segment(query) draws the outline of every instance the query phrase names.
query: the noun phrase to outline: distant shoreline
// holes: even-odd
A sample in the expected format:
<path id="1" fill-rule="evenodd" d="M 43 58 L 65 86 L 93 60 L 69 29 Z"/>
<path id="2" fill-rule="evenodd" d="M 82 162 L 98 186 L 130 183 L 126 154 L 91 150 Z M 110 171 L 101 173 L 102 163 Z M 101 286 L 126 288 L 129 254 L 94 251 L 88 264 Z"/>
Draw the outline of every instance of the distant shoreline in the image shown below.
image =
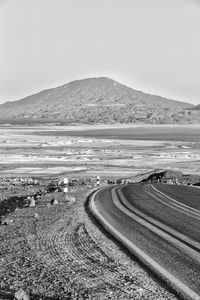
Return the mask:
<path id="1" fill-rule="evenodd" d="M 72 126 L 9 126 L 0 126 L 0 129 L 13 132 L 15 132 L 20 135 L 26 134 L 31 135 L 40 136 L 69 137 L 92 138 L 100 139 L 127 140 L 131 140 L 138 141 L 136 140 L 153 141 L 178 141 L 194 143 L 200 142 L 200 125 L 177 125 L 173 124 L 167 125 L 148 125 L 144 124 L 136 125 L 101 125 L 97 125 L 89 126 L 80 125 Z"/>
<path id="2" fill-rule="evenodd" d="M 99 129 L 103 129 L 134 128 L 175 128 L 183 128 L 181 127 L 188 128 L 200 128 L 200 124 L 148 124 L 144 123 L 138 124 L 87 124 L 67 125 L 47 124 L 17 124 L 13 124 L 5 123 L 7 124 L 0 123 L 0 128 L 13 128 L 11 129 L 18 128 L 25 128 L 30 129 L 34 128 L 34 130 L 44 130 L 48 129 L 49 130 L 59 129 L 61 131 L 63 130 L 68 131 L 75 130 L 79 131 L 88 130 Z"/>

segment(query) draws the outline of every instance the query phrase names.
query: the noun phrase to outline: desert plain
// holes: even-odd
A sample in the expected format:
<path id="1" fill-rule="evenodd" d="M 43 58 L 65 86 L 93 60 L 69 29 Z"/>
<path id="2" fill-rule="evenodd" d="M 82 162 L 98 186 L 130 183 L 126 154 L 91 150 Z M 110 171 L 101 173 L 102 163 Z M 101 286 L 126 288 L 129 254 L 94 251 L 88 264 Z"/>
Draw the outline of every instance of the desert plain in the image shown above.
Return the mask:
<path id="1" fill-rule="evenodd" d="M 200 174 L 200 125 L 161 125 L 109 126 L 111 127 L 99 125 L 91 127 L 87 126 L 18 126 L 0 126 L 0 177 L 21 176 L 53 176 L 86 177 L 91 178 L 98 175 L 104 178 L 119 178 L 123 177 L 128 178 L 158 168 L 164 169 L 169 168 L 187 173 L 193 173 Z"/>
<path id="2" fill-rule="evenodd" d="M 100 125 L 92 126 L 61 126 L 49 125 L 21 126 L 12 126 L 8 124 L 0 127 L 0 153 L 1 209 L 3 222 L 0 227 L 0 299 L 13 299 L 13 295 L 22 288 L 31 299 L 177 299 L 178 296 L 127 252 L 106 233 L 93 218 L 87 210 L 87 197 L 95 188 L 95 179 L 100 175 L 100 185 L 105 185 L 107 180 L 128 179 L 132 181 L 140 181 L 144 175 L 156 170 L 170 169 L 188 174 L 200 175 L 200 125 L 143 125 L 127 126 L 123 125 L 107 126 Z M 68 195 L 64 194 L 62 189 L 57 189 L 57 183 L 65 177 L 76 181 L 76 185 L 70 185 Z M 12 178 L 36 178 L 40 184 L 28 184 L 12 182 Z M 35 199 L 35 205 L 30 207 L 30 198 Z M 4 204 L 9 202 L 13 205 L 5 208 Z M 51 205 L 53 199 L 57 200 L 57 205 Z"/>

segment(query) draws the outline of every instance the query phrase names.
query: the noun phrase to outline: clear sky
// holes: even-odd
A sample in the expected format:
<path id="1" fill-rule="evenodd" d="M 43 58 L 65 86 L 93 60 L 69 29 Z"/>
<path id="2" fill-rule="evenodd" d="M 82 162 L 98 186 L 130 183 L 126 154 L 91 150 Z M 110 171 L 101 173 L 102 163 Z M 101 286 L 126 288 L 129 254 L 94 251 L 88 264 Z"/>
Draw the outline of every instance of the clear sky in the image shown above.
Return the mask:
<path id="1" fill-rule="evenodd" d="M 133 88 L 151 93 L 189 102 L 196 104 L 200 103 L 200 0 L 0 0 L 0 103 L 11 100 L 16 100 L 44 89 L 64 84 L 70 81 L 87 77 L 93 77 L 106 76 L 128 85 Z"/>

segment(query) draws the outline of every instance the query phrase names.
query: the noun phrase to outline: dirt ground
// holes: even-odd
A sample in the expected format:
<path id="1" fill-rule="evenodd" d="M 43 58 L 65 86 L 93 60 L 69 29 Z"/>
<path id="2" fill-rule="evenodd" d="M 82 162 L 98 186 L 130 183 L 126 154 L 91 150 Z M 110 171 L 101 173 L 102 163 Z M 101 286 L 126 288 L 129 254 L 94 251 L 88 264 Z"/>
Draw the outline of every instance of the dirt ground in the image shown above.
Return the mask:
<path id="1" fill-rule="evenodd" d="M 76 201 L 71 203 L 65 199 L 62 192 L 44 195 L 36 201 L 36 207 L 23 207 L 8 214 L 8 219 L 13 221 L 7 225 L 0 225 L 0 299 L 13 299 L 13 294 L 21 287 L 29 292 L 31 299 L 145 299 L 177 299 L 173 295 L 138 263 L 135 258 L 126 253 L 101 230 L 85 209 L 85 202 L 92 188 L 79 186 L 71 188 L 69 192 L 70 198 L 75 197 Z M 58 205 L 50 205 L 50 201 L 56 197 Z"/>

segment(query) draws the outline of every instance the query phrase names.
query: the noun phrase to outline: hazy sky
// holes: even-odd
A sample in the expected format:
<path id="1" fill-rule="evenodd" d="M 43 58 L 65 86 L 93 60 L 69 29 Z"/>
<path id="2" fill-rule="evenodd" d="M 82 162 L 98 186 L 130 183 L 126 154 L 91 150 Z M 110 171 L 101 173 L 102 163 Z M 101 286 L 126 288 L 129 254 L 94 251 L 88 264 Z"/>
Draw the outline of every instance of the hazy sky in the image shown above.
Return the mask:
<path id="1" fill-rule="evenodd" d="M 156 94 L 193 103 L 200 103 L 200 0 L 0 0 L 0 103 L 10 100 L 16 100 L 44 89 L 61 85 L 73 80 L 88 77 L 106 76 L 137 89 Z"/>

